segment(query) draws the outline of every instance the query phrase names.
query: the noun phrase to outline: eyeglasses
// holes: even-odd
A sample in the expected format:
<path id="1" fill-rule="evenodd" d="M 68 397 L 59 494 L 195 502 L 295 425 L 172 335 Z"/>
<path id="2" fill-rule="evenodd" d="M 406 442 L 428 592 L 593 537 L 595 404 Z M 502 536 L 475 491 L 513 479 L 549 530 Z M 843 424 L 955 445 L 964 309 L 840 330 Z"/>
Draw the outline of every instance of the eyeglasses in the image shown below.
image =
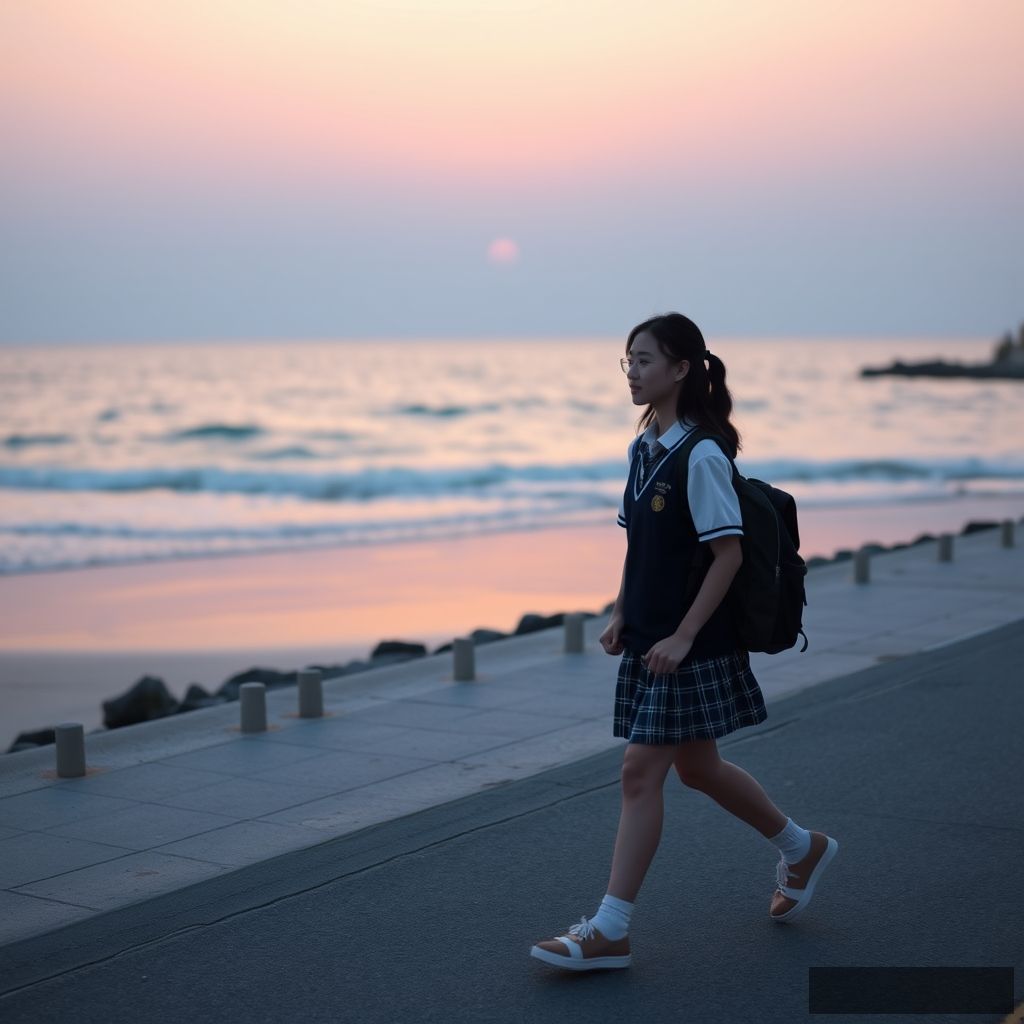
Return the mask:
<path id="1" fill-rule="evenodd" d="M 634 362 L 627 357 L 621 357 L 619 363 L 621 368 L 624 373 L 628 373 L 629 370 L 633 363 Z"/>

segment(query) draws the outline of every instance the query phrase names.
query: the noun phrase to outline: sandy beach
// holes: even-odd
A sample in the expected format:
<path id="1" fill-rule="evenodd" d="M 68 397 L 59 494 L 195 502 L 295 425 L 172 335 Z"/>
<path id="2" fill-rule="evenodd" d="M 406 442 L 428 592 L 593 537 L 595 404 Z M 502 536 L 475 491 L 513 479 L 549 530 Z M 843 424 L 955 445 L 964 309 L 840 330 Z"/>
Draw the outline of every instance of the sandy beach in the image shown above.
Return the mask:
<path id="1" fill-rule="evenodd" d="M 102 724 L 101 701 L 124 691 L 144 674 L 158 675 L 179 698 L 193 681 L 213 690 L 232 674 L 254 666 L 288 670 L 312 663 L 336 663 L 364 657 L 381 638 L 419 641 L 431 648 L 483 626 L 511 633 L 525 612 L 599 611 L 616 595 L 625 547 L 625 532 L 614 523 L 506 533 L 458 539 L 177 560 L 0 577 L 0 717 L 4 749 L 20 731 L 66 721 L 82 721 L 88 730 Z M 968 519 L 1020 517 L 1020 503 L 1008 499 L 960 507 L 955 502 L 856 509 L 813 509 L 801 514 L 802 550 L 806 558 L 871 541 L 888 544 L 908 541 L 923 532 L 958 532 Z"/>

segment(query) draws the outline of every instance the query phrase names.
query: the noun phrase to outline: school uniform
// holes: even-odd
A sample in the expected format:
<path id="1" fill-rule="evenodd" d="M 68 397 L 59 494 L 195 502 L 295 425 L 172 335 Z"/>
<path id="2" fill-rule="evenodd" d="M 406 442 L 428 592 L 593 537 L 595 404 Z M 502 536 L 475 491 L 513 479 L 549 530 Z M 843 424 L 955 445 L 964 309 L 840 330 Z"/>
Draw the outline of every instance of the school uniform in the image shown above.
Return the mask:
<path id="1" fill-rule="evenodd" d="M 672 635 L 681 623 L 710 564 L 710 552 L 698 552 L 698 547 L 718 537 L 744 534 L 739 504 L 732 482 L 731 462 L 712 439 L 701 440 L 692 449 L 688 461 L 686 494 L 678 494 L 678 451 L 696 424 L 684 419 L 669 426 L 659 437 L 655 423 L 629 445 L 629 471 L 617 522 L 627 530 L 628 544 L 625 569 L 623 651 L 616 687 L 613 734 L 637 743 L 675 743 L 723 736 L 737 729 L 765 721 L 767 713 L 761 690 L 750 668 L 748 652 L 739 645 L 725 599 L 695 636 L 693 645 L 674 673 L 651 673 L 640 660 L 654 643 Z M 693 568 L 696 554 L 705 555 Z"/>

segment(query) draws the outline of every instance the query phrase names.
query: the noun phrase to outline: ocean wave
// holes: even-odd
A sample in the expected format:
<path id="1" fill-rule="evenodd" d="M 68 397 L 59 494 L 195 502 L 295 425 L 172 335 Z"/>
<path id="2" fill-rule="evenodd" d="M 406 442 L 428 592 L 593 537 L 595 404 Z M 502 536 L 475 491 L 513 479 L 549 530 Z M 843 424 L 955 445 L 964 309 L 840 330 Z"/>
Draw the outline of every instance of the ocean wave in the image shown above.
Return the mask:
<path id="1" fill-rule="evenodd" d="M 497 411 L 502 407 L 500 403 L 484 403 L 476 405 L 445 405 L 432 407 L 424 404 L 417 403 L 398 407 L 394 410 L 397 414 L 416 416 L 425 416 L 445 418 L 468 415 L 475 413 Z"/>
<path id="2" fill-rule="evenodd" d="M 553 525 L 548 510 L 515 510 L 498 508 L 483 512 L 418 517 L 414 520 L 375 520 L 347 523 L 276 524 L 260 527 L 228 527 L 166 529 L 125 526 L 90 526 L 66 523 L 0 529 L 0 576 L 52 570 L 171 560 L 182 558 L 389 543 L 403 541 L 452 539 L 518 530 L 534 530 Z M 559 525 L 594 523 L 594 512 L 562 510 L 556 518 Z M 63 543 L 55 548 L 48 539 L 59 534 Z M 43 545 L 33 543 L 32 536 L 43 538 Z M 4 537 L 14 538 L 14 544 L 3 543 Z M 18 545 L 20 538 L 29 545 Z"/>
<path id="3" fill-rule="evenodd" d="M 243 440 L 262 435 L 266 432 L 262 427 L 253 424 L 235 425 L 219 423 L 211 423 L 172 432 L 163 436 L 163 440 L 171 442 L 185 440 L 220 438 L 231 440 Z"/>
<path id="4" fill-rule="evenodd" d="M 298 445 L 252 454 L 248 457 L 258 460 L 271 461 L 281 459 L 311 459 L 320 457 L 316 452 L 302 445 Z"/>
<path id="5" fill-rule="evenodd" d="M 0 488 L 32 490 L 123 492 L 158 491 L 288 495 L 323 501 L 367 501 L 384 498 L 422 498 L 464 493 L 501 492 L 510 485 L 527 484 L 625 481 L 624 460 L 614 459 L 587 463 L 510 466 L 501 463 L 453 468 L 374 467 L 355 472 L 283 472 L 205 467 L 182 467 L 123 469 L 96 469 L 65 467 L 0 466 Z M 824 463 L 789 460 L 739 462 L 742 474 L 778 485 L 883 482 L 895 485 L 915 482 L 956 483 L 990 480 L 1024 480 L 1024 462 L 1010 463 L 971 458 L 930 462 L 907 460 L 840 460 Z M 266 454 L 262 457 L 286 457 L 280 452 Z"/>
<path id="6" fill-rule="evenodd" d="M 746 475 L 770 481 L 799 482 L 863 480 L 907 481 L 914 480 L 943 480 L 1015 477 L 1024 477 L 1024 465 L 1013 467 L 972 458 L 934 462 L 893 459 L 858 459 L 838 460 L 822 463 L 799 460 L 781 459 L 747 463 L 739 461 L 739 469 Z"/>
<path id="7" fill-rule="evenodd" d="M 3 442 L 4 446 L 13 449 L 20 449 L 36 445 L 48 446 L 65 444 L 69 443 L 74 439 L 68 434 L 13 434 L 7 436 Z"/>

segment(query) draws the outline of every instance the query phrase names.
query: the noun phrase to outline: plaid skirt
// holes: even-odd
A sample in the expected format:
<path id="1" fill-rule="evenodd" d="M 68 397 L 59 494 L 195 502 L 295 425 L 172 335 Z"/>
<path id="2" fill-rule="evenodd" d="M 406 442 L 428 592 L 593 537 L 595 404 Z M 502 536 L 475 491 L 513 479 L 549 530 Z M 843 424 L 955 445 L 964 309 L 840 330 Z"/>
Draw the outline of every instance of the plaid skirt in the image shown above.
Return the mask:
<path id="1" fill-rule="evenodd" d="M 720 737 L 742 727 L 761 723 L 768 717 L 760 687 L 750 668 L 748 652 L 739 650 L 723 656 L 685 662 L 673 673 L 652 673 L 641 663 L 640 654 L 627 649 L 620 662 L 615 695 L 613 736 L 626 738 L 632 743 L 677 744 L 685 741 Z"/>

